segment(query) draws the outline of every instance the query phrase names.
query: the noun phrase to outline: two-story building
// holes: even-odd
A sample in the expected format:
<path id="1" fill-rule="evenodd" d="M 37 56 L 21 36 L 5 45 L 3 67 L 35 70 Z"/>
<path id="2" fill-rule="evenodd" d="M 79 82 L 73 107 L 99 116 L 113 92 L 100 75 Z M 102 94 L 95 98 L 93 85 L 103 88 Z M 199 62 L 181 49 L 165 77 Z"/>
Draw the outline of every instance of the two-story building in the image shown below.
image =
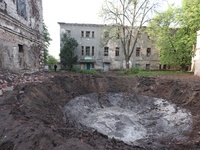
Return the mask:
<path id="1" fill-rule="evenodd" d="M 42 4 L 42 0 L 0 0 L 0 69 L 7 69 L 18 72 L 25 71 L 37 71 L 41 68 L 43 68 L 43 17 Z"/>
<path id="2" fill-rule="evenodd" d="M 79 45 L 75 51 L 75 53 L 78 57 L 78 61 L 80 68 L 85 69 L 95 69 L 107 71 L 107 70 L 125 69 L 125 58 L 122 45 L 119 39 L 110 39 L 112 33 L 113 35 L 112 27 L 107 25 L 93 24 L 87 24 L 67 23 L 63 23 L 59 22 L 60 28 L 60 40 L 63 34 L 66 34 L 71 37 L 77 40 Z M 131 67 L 138 67 L 144 69 L 150 70 L 154 70 L 159 69 L 158 52 L 154 47 L 152 41 L 148 35 L 145 31 L 145 27 L 143 27 L 143 32 L 141 33 L 129 63 Z M 106 40 L 108 36 L 108 40 Z"/>

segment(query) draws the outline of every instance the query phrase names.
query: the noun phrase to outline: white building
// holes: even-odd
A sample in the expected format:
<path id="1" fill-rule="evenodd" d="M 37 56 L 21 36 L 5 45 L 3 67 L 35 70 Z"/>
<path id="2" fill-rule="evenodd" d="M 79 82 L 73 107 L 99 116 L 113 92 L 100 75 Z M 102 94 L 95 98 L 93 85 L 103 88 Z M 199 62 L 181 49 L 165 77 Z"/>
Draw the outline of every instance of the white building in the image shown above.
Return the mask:
<path id="1" fill-rule="evenodd" d="M 194 75 L 200 76 L 200 30 L 198 31 L 197 32 L 197 42 L 195 55 L 194 60 Z"/>
<path id="2" fill-rule="evenodd" d="M 92 24 L 87 24 L 65 23 L 58 23 L 60 26 L 60 41 L 64 33 L 73 38 L 77 40 L 78 44 L 78 48 L 75 50 L 75 54 L 78 56 L 78 60 L 79 64 L 82 69 L 92 69 L 92 68 L 106 71 L 110 69 L 112 70 L 125 68 L 125 58 L 122 45 L 119 39 L 105 41 L 107 35 L 108 37 L 113 33 L 114 27 L 106 25 Z M 130 66 L 135 67 L 139 67 L 143 69 L 152 70 L 159 69 L 160 65 L 158 58 L 158 51 L 154 47 L 151 40 L 148 35 L 145 31 L 145 27 L 143 27 L 143 33 L 140 34 L 140 37 L 137 43 L 131 58 L 130 59 Z"/>

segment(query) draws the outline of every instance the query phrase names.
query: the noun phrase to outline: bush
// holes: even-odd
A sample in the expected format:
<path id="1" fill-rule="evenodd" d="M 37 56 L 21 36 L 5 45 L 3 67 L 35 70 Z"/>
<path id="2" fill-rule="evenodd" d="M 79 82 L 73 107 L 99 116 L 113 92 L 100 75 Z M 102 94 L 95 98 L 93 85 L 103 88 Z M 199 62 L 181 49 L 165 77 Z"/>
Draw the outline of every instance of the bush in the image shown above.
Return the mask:
<path id="1" fill-rule="evenodd" d="M 93 69 L 94 70 L 89 70 L 81 69 L 75 66 L 74 66 L 71 71 L 74 72 L 82 73 L 89 74 L 99 74 L 98 71 L 97 71 Z"/>
<path id="2" fill-rule="evenodd" d="M 131 75 L 132 74 L 137 74 L 141 71 L 140 70 L 139 68 L 132 68 L 127 70 L 126 69 L 125 74 Z"/>

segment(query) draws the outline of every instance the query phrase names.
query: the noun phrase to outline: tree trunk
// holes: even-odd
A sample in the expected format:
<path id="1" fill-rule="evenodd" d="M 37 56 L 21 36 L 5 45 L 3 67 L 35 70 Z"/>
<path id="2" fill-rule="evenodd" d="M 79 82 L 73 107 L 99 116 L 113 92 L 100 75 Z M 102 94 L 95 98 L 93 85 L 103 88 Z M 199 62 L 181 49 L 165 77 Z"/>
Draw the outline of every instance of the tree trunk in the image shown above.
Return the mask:
<path id="1" fill-rule="evenodd" d="M 129 60 L 128 56 L 125 56 L 125 60 L 126 66 L 125 64 L 127 70 L 128 69 L 130 68 L 129 62 Z"/>

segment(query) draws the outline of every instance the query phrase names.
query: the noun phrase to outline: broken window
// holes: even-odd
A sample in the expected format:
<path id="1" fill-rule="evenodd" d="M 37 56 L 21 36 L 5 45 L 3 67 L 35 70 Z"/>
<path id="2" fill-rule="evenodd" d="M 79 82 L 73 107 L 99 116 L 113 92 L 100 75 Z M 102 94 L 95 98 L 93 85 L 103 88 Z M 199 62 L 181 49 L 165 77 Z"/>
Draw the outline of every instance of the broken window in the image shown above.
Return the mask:
<path id="1" fill-rule="evenodd" d="M 84 37 L 84 31 L 81 31 L 81 37 Z"/>
<path id="2" fill-rule="evenodd" d="M 119 56 L 119 47 L 116 47 L 115 54 L 115 56 Z"/>
<path id="3" fill-rule="evenodd" d="M 27 16 L 26 5 L 26 0 L 16 0 L 17 4 L 16 2 L 17 6 L 17 13 L 25 19 L 27 20 Z"/>
<path id="4" fill-rule="evenodd" d="M 108 56 L 109 52 L 109 47 L 104 47 L 104 56 Z"/>
<path id="5" fill-rule="evenodd" d="M 90 37 L 90 31 L 86 31 L 86 37 Z"/>
<path id="6" fill-rule="evenodd" d="M 92 56 L 94 56 L 94 46 L 92 46 Z"/>
<path id="7" fill-rule="evenodd" d="M 140 52 L 141 48 L 139 47 L 137 47 L 136 50 L 136 57 L 139 57 L 140 56 Z"/>
<path id="8" fill-rule="evenodd" d="M 86 48 L 86 55 L 89 56 L 90 56 L 90 47 L 88 45 Z"/>
<path id="9" fill-rule="evenodd" d="M 18 45 L 19 53 L 23 53 L 24 52 L 23 45 L 19 44 Z"/>
<path id="10" fill-rule="evenodd" d="M 82 55 L 84 55 L 84 46 L 82 46 Z"/>
<path id="11" fill-rule="evenodd" d="M 148 58 L 151 54 L 151 48 L 147 48 L 147 56 Z"/>

